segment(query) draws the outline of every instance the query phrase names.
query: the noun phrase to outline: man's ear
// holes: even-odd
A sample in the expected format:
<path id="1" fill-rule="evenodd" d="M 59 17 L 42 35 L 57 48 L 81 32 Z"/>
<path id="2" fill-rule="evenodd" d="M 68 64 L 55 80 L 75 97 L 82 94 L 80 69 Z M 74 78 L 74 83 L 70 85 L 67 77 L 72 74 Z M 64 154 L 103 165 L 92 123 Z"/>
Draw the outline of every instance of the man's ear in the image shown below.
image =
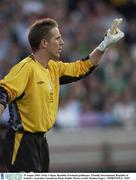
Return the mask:
<path id="1" fill-rule="evenodd" d="M 48 42 L 46 39 L 42 39 L 40 44 L 42 48 L 47 48 Z"/>

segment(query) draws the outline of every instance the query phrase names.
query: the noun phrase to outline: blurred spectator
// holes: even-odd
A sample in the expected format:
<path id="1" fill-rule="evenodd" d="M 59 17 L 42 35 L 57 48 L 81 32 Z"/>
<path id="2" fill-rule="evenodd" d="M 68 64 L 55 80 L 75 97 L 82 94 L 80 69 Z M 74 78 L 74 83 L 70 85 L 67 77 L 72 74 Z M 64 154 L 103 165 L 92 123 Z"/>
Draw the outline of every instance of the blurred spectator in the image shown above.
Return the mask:
<path id="1" fill-rule="evenodd" d="M 122 97 L 121 95 L 120 100 L 115 103 L 112 110 L 113 116 L 117 122 L 118 121 L 123 126 L 126 128 L 134 128 L 136 124 L 136 119 L 135 112 L 136 114 L 135 108 L 133 104 L 133 94 L 131 90 L 127 89 L 126 90 L 125 89 L 123 93 L 122 91 Z"/>
<path id="2" fill-rule="evenodd" d="M 63 101 L 63 98 L 61 103 L 60 101 L 60 106 L 58 112 L 57 123 L 57 127 L 60 128 L 66 129 L 69 128 L 69 129 L 78 128 L 79 124 L 79 119 L 80 105 L 80 101 L 78 99 L 74 98 L 72 94 L 68 94 L 70 95 L 65 99 Z"/>
<path id="3" fill-rule="evenodd" d="M 82 105 L 82 110 L 80 114 L 80 118 L 79 120 L 81 129 L 82 128 L 98 127 L 100 124 L 100 117 L 98 112 L 92 108 L 90 102 L 86 100 Z"/>

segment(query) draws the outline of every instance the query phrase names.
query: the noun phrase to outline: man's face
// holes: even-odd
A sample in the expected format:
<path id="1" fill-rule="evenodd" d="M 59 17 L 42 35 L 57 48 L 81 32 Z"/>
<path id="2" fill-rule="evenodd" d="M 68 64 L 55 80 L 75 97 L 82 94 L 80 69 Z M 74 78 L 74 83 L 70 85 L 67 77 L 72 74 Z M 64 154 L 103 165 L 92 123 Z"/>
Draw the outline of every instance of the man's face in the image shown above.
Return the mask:
<path id="1" fill-rule="evenodd" d="M 64 43 L 64 42 L 61 37 L 61 35 L 58 28 L 56 27 L 52 29 L 51 29 L 50 33 L 51 33 L 50 37 L 52 37 L 48 40 L 47 41 L 47 45 L 46 50 L 48 53 L 49 58 L 56 59 L 60 58 L 60 56 Z"/>

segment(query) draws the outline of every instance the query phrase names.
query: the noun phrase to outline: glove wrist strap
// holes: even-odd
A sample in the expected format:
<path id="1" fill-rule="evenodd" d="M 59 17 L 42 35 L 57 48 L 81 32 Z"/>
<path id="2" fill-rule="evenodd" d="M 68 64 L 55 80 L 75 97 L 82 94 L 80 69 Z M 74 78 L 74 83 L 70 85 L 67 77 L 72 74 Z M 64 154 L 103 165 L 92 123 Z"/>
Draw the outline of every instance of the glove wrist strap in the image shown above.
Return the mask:
<path id="1" fill-rule="evenodd" d="M 101 51 L 104 52 L 107 48 L 104 42 L 105 41 L 102 41 L 97 48 Z"/>

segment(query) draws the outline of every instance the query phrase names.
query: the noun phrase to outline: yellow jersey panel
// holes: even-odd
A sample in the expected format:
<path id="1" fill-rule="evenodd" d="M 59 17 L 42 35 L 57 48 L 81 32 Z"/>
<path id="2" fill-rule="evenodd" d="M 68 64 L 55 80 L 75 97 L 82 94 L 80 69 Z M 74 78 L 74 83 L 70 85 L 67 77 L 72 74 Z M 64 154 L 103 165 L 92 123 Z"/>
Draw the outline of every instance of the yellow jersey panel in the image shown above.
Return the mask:
<path id="1" fill-rule="evenodd" d="M 94 68 L 90 60 L 83 60 L 85 61 L 80 60 L 72 63 L 65 63 L 58 61 L 50 60 L 46 68 L 42 65 L 35 59 L 30 55 L 23 60 L 12 68 L 5 78 L 0 81 L 0 86 L 4 88 L 7 92 L 9 101 L 10 121 L 9 120 L 10 125 L 14 130 L 18 131 L 20 130 L 32 132 L 47 132 L 54 125 L 58 108 L 59 90 L 61 82 L 64 82 L 61 84 L 72 82 L 80 79 L 84 77 L 90 73 Z"/>

